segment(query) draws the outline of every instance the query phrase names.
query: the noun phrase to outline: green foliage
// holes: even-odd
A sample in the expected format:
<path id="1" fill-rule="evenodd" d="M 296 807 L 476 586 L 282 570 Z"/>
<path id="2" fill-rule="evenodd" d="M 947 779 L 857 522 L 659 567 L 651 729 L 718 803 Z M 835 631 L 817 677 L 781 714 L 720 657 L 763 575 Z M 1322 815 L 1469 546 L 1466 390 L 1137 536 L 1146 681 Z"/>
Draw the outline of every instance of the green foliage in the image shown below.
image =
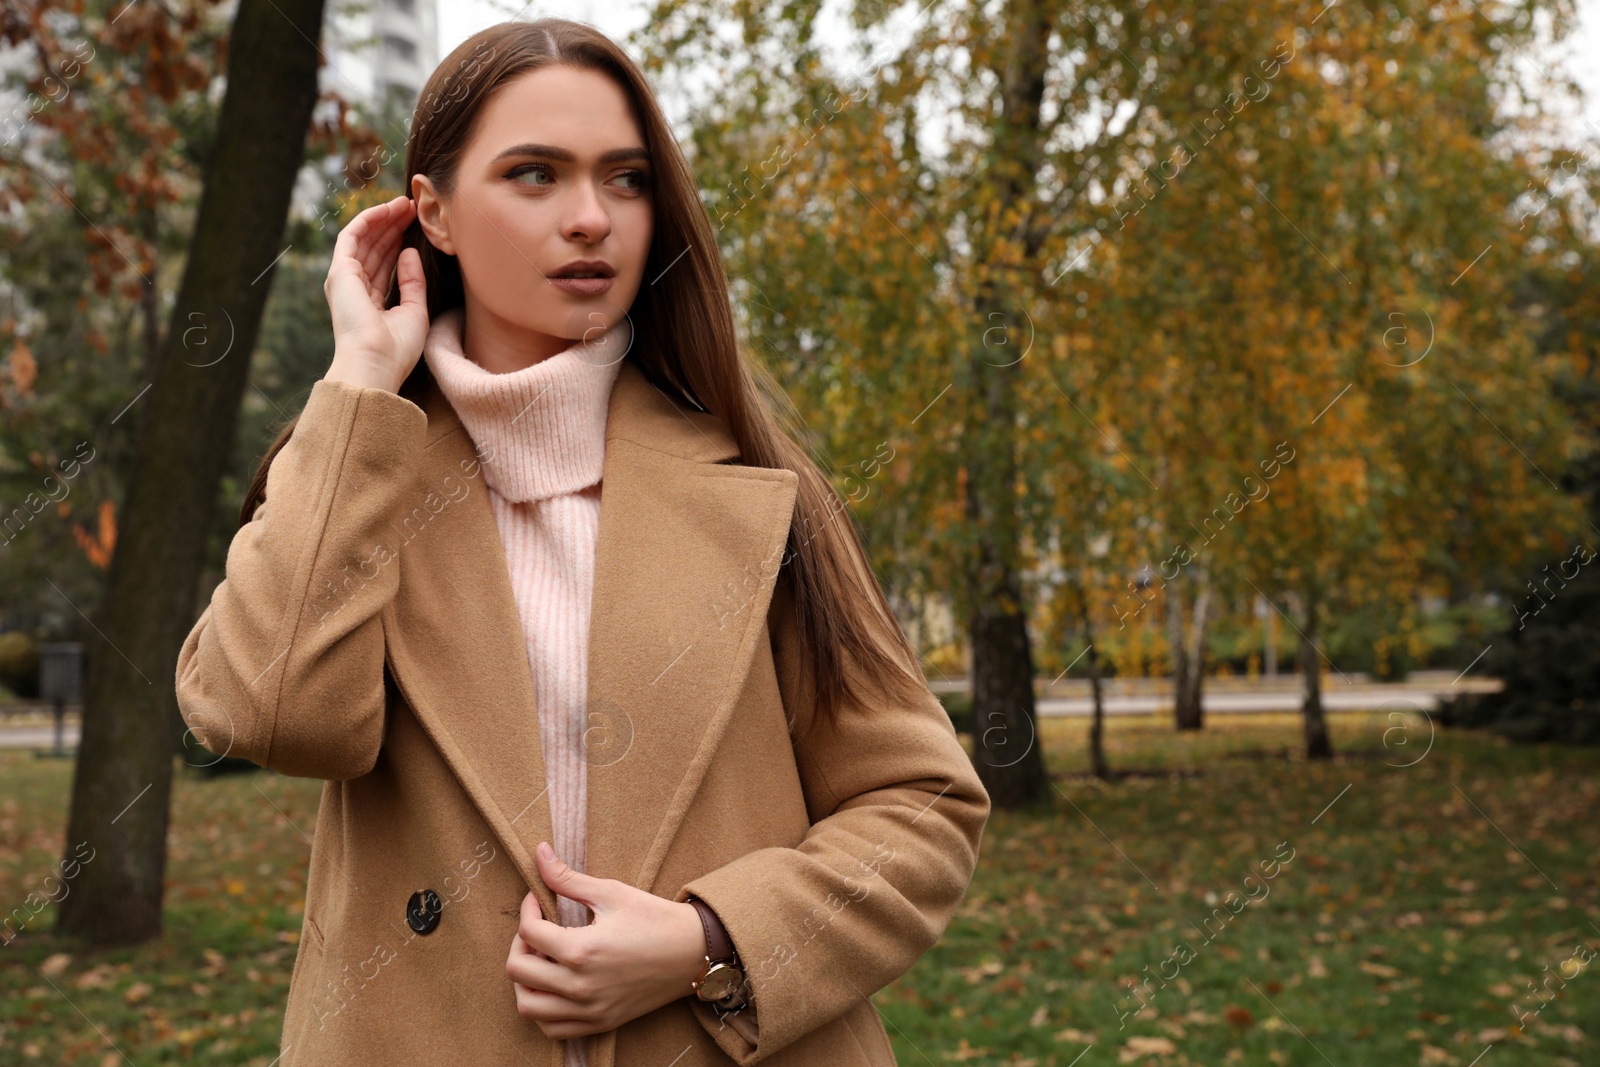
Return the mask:
<path id="1" fill-rule="evenodd" d="M 1343 672 L 1363 672 L 1378 680 L 1402 680 L 1410 670 L 1420 665 L 1420 649 L 1415 630 L 1415 610 L 1413 604 L 1386 599 L 1377 599 L 1339 613 L 1326 622 L 1322 644 L 1325 655 Z"/>
<path id="2" fill-rule="evenodd" d="M 972 734 L 974 728 L 972 699 L 967 693 L 959 692 L 955 693 L 939 693 L 938 698 L 951 718 L 952 724 L 958 733 Z"/>
<path id="3" fill-rule="evenodd" d="M 1486 727 L 1516 740 L 1600 745 L 1600 582 L 1600 558 L 1584 566 L 1549 602 L 1523 625 L 1516 623 L 1506 632 L 1494 636 L 1493 643 L 1475 670 L 1504 680 L 1504 689 L 1498 693 L 1466 693 L 1440 708 L 1440 722 L 1452 726 Z"/>
<path id="4" fill-rule="evenodd" d="M 1589 233 L 1584 197 L 1592 204 L 1600 187 L 1593 145 L 1587 154 L 1555 153 L 1549 162 L 1552 174 L 1573 172 L 1582 195 L 1563 198 L 1532 215 L 1552 251 L 1522 278 L 1517 301 L 1539 329 L 1539 346 L 1553 365 L 1555 395 L 1579 426 L 1570 462 L 1560 474 L 1563 488 L 1588 506 L 1588 521 L 1575 539 L 1519 568 L 1497 568 L 1489 575 L 1508 600 L 1505 625 L 1484 636 L 1473 655 L 1488 648 L 1475 670 L 1504 680 L 1502 692 L 1463 695 L 1441 709 L 1441 720 L 1449 725 L 1484 727 L 1518 740 L 1600 744 L 1600 557 L 1600 403 L 1600 248 Z M 1574 167 L 1586 157 L 1590 165 Z"/>

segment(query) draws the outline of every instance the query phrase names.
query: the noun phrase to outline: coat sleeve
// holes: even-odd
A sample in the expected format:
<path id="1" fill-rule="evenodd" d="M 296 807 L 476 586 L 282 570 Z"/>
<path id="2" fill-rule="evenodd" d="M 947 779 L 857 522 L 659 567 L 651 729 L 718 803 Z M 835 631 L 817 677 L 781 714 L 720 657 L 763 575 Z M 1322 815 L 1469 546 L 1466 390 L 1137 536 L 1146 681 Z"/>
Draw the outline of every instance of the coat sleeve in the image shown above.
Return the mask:
<path id="1" fill-rule="evenodd" d="M 811 720 L 811 684 L 802 669 L 790 583 L 780 580 L 768 621 L 784 701 L 795 724 L 794 750 L 812 826 L 798 846 L 761 848 L 687 883 L 675 897 L 680 901 L 692 894 L 706 901 L 721 919 L 743 965 L 760 1018 L 756 1040 L 718 1018 L 710 1005 L 691 1000 L 693 1011 L 725 1052 L 743 1067 L 760 1062 L 869 997 L 905 972 L 939 939 L 963 899 L 976 866 L 991 801 L 945 710 L 931 691 L 912 703 L 843 704 L 837 729 Z"/>
<path id="2" fill-rule="evenodd" d="M 182 714 L 200 744 L 213 753 L 241 757 L 287 775 L 338 780 L 358 777 L 374 767 L 383 736 L 386 702 L 381 612 L 398 591 L 400 562 L 393 549 L 390 523 L 413 488 L 428 421 L 415 403 L 389 391 L 323 379 L 316 382 L 290 436 L 269 466 L 264 500 L 231 540 L 222 581 L 183 644 L 176 664 L 176 697 Z"/>

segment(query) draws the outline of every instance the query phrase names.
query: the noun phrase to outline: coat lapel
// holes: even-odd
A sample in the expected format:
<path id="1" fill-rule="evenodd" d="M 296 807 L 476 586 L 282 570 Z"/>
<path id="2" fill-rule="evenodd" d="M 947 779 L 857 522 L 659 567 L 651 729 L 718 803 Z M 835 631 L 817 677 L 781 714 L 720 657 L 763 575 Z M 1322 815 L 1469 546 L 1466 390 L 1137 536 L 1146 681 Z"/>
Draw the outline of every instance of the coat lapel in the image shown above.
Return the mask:
<path id="1" fill-rule="evenodd" d="M 629 360 L 620 371 L 609 402 L 588 652 L 587 763 L 588 872 L 649 890 L 721 737 L 756 649 L 790 527 L 799 477 L 790 471 L 740 466 L 733 436 L 717 418 L 671 401 Z M 551 917 L 556 900 L 537 872 L 532 852 L 540 840 L 552 840 L 552 818 L 530 666 L 506 560 L 473 443 L 436 384 L 423 400 L 429 426 L 419 478 L 420 506 L 398 520 L 403 577 L 385 619 L 390 671 L 410 706 Z"/>

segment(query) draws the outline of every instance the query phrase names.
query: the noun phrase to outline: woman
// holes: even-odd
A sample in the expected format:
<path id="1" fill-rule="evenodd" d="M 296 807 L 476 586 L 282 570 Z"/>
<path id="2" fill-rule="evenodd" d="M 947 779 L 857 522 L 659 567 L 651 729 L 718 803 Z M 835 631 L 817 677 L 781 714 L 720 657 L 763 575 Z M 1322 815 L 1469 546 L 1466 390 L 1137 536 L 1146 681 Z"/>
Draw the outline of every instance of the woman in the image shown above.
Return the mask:
<path id="1" fill-rule="evenodd" d="M 179 705 L 203 745 L 291 775 L 324 778 L 299 948 L 284 1019 L 282 1064 L 296 1064 L 789 1065 L 888 1065 L 896 1061 L 869 996 L 905 971 L 941 934 L 967 890 L 990 801 L 885 600 L 837 493 L 771 411 L 781 391 L 739 352 L 714 234 L 682 155 L 641 72 L 614 43 L 584 24 L 546 19 L 498 25 L 461 44 L 429 79 L 412 124 L 406 162 L 411 195 L 361 212 L 338 237 L 326 285 L 336 342 L 331 367 L 265 458 L 245 502 L 221 582 L 176 664 Z"/>

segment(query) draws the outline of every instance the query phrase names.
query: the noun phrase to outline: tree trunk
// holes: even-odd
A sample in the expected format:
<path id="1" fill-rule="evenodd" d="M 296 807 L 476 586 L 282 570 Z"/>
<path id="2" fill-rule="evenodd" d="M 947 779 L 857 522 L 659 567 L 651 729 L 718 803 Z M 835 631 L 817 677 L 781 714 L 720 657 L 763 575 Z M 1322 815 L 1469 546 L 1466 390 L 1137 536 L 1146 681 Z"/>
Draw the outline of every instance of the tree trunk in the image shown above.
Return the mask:
<path id="1" fill-rule="evenodd" d="M 1019 554 L 1015 446 L 1012 434 L 1015 406 L 1013 369 L 985 367 L 976 374 L 981 389 L 976 400 L 984 414 L 969 446 L 965 513 L 976 541 L 970 588 L 975 766 L 996 808 L 1020 808 L 1045 801 L 1049 786 L 1038 739 L 1033 663 L 1017 562 Z"/>
<path id="2" fill-rule="evenodd" d="M 1265 598 L 1260 598 L 1259 602 L 1265 605 L 1267 609 L 1263 616 L 1264 643 L 1265 647 L 1264 675 L 1268 678 L 1275 679 L 1278 674 L 1276 612 Z"/>
<path id="3" fill-rule="evenodd" d="M 1305 693 L 1303 714 L 1307 759 L 1331 759 L 1333 753 L 1321 697 L 1321 654 L 1315 643 L 1320 606 L 1316 592 L 1312 590 L 1304 599 L 1304 623 L 1301 636 L 1300 659 L 1305 681 Z"/>
<path id="4" fill-rule="evenodd" d="M 1091 768 L 1095 777 L 1104 780 L 1109 779 L 1110 773 L 1104 750 L 1104 727 L 1105 719 L 1103 689 L 1097 653 L 1094 646 L 1094 637 L 1087 599 L 1080 585 L 1079 592 L 1080 619 L 1082 634 L 1087 646 L 1088 669 L 1093 702 L 1089 741 Z"/>
<path id="5" fill-rule="evenodd" d="M 1048 787 L 1039 740 L 1030 643 L 1014 572 L 991 563 L 979 566 L 981 587 L 989 589 L 989 596 L 980 597 L 972 617 L 973 705 L 976 768 L 996 808 L 1019 808 L 1044 801 Z"/>
<path id="6" fill-rule="evenodd" d="M 1193 579 L 1180 578 L 1167 584 L 1169 642 L 1172 647 L 1175 725 L 1179 731 L 1198 730 L 1203 727 L 1203 657 L 1207 616 L 1211 587 L 1208 572 L 1198 564 Z M 1192 609 L 1186 604 L 1183 589 L 1192 582 L 1196 588 Z M 1190 617 L 1186 626 L 1184 617 L 1186 610 Z"/>
<path id="7" fill-rule="evenodd" d="M 1016 808 L 1045 802 L 1049 789 L 1037 730 L 1033 666 L 1020 578 L 1021 540 L 1018 489 L 1016 381 L 1021 372 L 1018 361 L 982 345 L 972 352 L 964 375 L 974 416 L 963 441 L 966 458 L 965 512 L 973 553 L 969 582 L 976 768 L 996 808 Z M 1003 206 L 1032 203 L 1047 134 L 1040 121 L 1052 15 L 1039 0 L 1011 0 L 1005 15 L 1005 43 L 996 53 L 994 72 L 1000 80 L 1000 111 L 993 128 L 995 163 L 987 172 L 987 203 Z M 984 218 L 974 240 L 978 270 L 974 313 L 986 329 L 997 322 L 1019 330 L 1026 319 L 1006 303 L 1012 293 L 1028 289 L 1019 279 L 1038 266 L 1038 238 L 1029 238 L 1031 214 L 1025 211 L 1011 228 L 998 230 L 1002 213 Z"/>
<path id="8" fill-rule="evenodd" d="M 56 932 L 85 938 L 94 945 L 139 943 L 160 936 L 171 780 L 174 760 L 175 660 L 194 619 L 196 596 L 218 489 L 233 439 L 273 264 L 280 253 L 293 184 L 301 164 L 318 84 L 318 50 L 324 0 L 240 0 L 229 44 L 228 80 L 185 269 L 152 386 L 129 414 L 141 421 L 107 587 L 94 628 L 104 637 L 88 655 L 81 744 L 75 770 L 65 856 L 86 843 L 93 851 L 60 906 Z"/>
<path id="9" fill-rule="evenodd" d="M 1015 367 L 997 367 L 984 361 L 981 352 L 974 357 L 970 401 L 976 408 L 968 429 L 964 510 L 974 552 L 970 566 L 969 600 L 976 769 L 996 808 L 1013 809 L 1045 802 L 1049 787 L 1039 740 L 1034 689 L 1034 670 L 1019 572 L 1021 545 L 1017 484 Z"/>

